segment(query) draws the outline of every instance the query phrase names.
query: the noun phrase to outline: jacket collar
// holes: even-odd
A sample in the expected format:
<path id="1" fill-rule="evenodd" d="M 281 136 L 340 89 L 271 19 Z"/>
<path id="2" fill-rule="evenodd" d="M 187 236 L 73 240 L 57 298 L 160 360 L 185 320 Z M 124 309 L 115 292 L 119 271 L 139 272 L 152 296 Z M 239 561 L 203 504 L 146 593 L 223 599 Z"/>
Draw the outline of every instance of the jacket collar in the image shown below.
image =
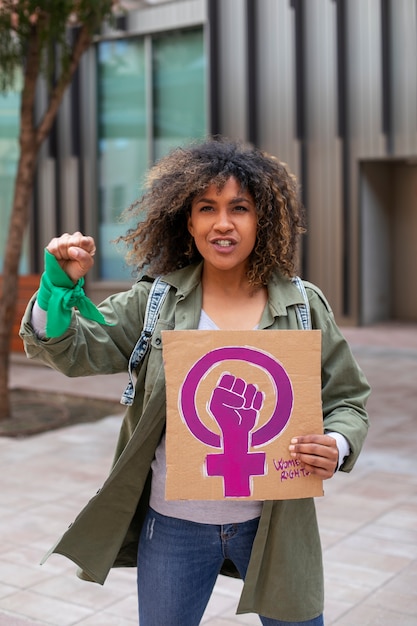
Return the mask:
<path id="1" fill-rule="evenodd" d="M 299 289 L 287 278 L 276 272 L 268 284 L 268 305 L 265 309 L 261 322 L 261 327 L 272 322 L 274 317 L 287 316 L 287 308 L 297 304 L 302 304 L 304 301 Z M 181 299 L 185 298 L 195 289 L 200 285 L 203 262 L 200 262 L 171 273 L 163 277 L 166 282 L 176 289 L 177 296 Z"/>
<path id="2" fill-rule="evenodd" d="M 203 262 L 198 262 L 200 263 L 190 265 L 178 270 L 164 276 L 163 280 L 176 289 L 177 296 L 181 299 L 186 297 L 195 289 L 200 285 Z"/>
<path id="3" fill-rule="evenodd" d="M 287 315 L 287 308 L 297 304 L 303 304 L 304 300 L 302 295 L 298 288 L 288 278 L 284 277 L 278 273 L 275 273 L 268 285 L 269 303 L 274 315 L 280 316 L 283 315 Z"/>

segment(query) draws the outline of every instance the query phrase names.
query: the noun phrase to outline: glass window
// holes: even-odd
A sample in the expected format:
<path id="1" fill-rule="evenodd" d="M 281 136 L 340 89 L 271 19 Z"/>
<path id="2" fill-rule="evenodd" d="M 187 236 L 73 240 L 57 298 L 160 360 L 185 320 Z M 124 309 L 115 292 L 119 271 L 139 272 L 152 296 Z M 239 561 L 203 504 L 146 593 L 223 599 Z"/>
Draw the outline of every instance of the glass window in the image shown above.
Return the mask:
<path id="1" fill-rule="evenodd" d="M 201 30 L 193 30 L 168 33 L 154 39 L 153 51 L 154 153 L 156 159 L 166 154 L 169 150 L 190 140 L 204 136 L 206 129 L 205 83 L 205 59 L 202 34 Z"/>
<path id="2" fill-rule="evenodd" d="M 144 41 L 136 39 L 103 42 L 98 45 L 98 119 L 99 183 L 99 260 L 101 279 L 128 279 L 131 269 L 125 269 L 123 256 L 111 242 L 126 229 L 126 225 L 118 222 L 122 211 L 138 197 L 140 180 L 147 166 Z"/>
<path id="3" fill-rule="evenodd" d="M 152 50 L 152 54 L 146 57 L 145 38 L 139 38 L 102 42 L 98 44 L 98 121 L 99 181 L 99 256 L 100 278 L 106 280 L 130 280 L 132 268 L 124 266 L 123 249 L 118 251 L 115 245 L 110 242 L 126 231 L 128 225 L 119 221 L 122 211 L 140 195 L 143 176 L 150 164 L 149 158 L 158 159 L 173 147 L 183 144 L 191 139 L 203 137 L 206 132 L 206 98 L 205 93 L 206 71 L 202 28 L 170 32 L 147 38 L 146 50 Z M 146 104 L 153 102 L 153 111 L 147 111 Z"/>
<path id="4" fill-rule="evenodd" d="M 0 230 L 0 274 L 3 270 L 3 263 L 9 222 L 13 199 L 15 179 L 17 171 L 17 166 L 19 155 L 19 148 L 18 141 L 21 85 L 17 82 L 15 90 L 11 91 L 5 95 L 0 95 L 0 222 L 3 226 Z M 27 245 L 25 245 L 19 270 L 21 274 L 28 272 L 27 261 Z"/>

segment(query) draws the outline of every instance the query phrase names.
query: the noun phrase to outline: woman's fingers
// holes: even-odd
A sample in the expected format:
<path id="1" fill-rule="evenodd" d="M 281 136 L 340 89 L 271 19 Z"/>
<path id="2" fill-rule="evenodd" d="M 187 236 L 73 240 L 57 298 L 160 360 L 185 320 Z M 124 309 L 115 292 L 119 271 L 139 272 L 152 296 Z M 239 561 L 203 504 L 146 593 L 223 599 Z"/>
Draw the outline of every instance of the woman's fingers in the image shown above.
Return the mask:
<path id="1" fill-rule="evenodd" d="M 77 231 L 73 234 L 65 233 L 59 237 L 53 238 L 46 247 L 49 253 L 53 255 L 60 264 L 62 268 L 75 283 L 88 272 L 94 263 L 94 257 L 96 250 L 94 239 Z"/>
<path id="2" fill-rule="evenodd" d="M 89 236 L 85 236 L 80 232 L 78 231 L 72 234 L 65 233 L 59 237 L 53 238 L 46 247 L 48 251 L 52 254 L 59 260 L 67 260 L 73 257 L 69 254 L 69 249 L 74 247 L 79 248 L 92 256 L 94 256 L 96 249 L 95 243 L 93 238 Z"/>
<path id="3" fill-rule="evenodd" d="M 336 440 L 328 435 L 304 435 L 292 439 L 289 448 L 292 457 L 297 458 L 306 470 L 325 479 L 330 478 L 334 473 L 337 467 L 339 455 Z"/>

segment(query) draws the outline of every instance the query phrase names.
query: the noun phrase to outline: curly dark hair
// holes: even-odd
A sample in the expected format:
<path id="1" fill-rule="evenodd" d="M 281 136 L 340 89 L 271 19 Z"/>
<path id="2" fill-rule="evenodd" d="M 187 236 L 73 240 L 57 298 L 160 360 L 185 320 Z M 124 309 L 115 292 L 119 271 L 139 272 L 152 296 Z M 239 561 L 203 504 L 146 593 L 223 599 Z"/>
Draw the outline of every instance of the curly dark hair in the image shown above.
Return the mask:
<path id="1" fill-rule="evenodd" d="M 125 211 L 126 217 L 139 216 L 139 222 L 117 241 L 124 241 L 128 248 L 126 259 L 130 265 L 135 265 L 138 273 L 146 267 L 146 272 L 153 276 L 166 274 L 201 260 L 201 257 L 187 228 L 187 222 L 193 199 L 203 193 L 213 183 L 221 190 L 228 179 L 233 176 L 253 197 L 257 212 L 257 235 L 255 245 L 249 259 L 248 280 L 254 286 L 266 285 L 274 270 L 288 277 L 294 276 L 299 235 L 305 231 L 303 207 L 300 201 L 296 179 L 279 160 L 250 145 L 222 138 L 214 138 L 174 149 L 151 168 L 146 177 L 144 194 Z"/>

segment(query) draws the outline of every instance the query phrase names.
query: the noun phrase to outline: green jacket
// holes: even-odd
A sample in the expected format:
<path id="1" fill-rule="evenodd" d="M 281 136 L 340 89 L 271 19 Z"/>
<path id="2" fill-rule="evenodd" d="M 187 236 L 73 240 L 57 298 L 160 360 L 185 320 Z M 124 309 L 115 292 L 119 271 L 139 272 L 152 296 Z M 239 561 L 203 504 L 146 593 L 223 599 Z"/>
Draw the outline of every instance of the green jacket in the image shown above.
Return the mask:
<path id="1" fill-rule="evenodd" d="M 152 341 L 152 346 L 138 373 L 134 404 L 127 411 L 122 425 L 111 472 L 104 484 L 45 558 L 54 552 L 70 558 L 81 568 L 79 576 L 103 584 L 111 567 L 136 566 L 138 537 L 149 499 L 150 466 L 165 426 L 165 382 L 162 355 L 161 330 L 196 329 L 199 322 L 202 298 L 200 278 L 201 264 L 175 272 L 163 278 L 172 286 L 164 303 Z M 274 619 L 300 621 L 311 619 L 323 612 L 323 577 L 321 548 L 313 498 L 296 500 L 265 501 L 237 613 L 254 612 Z M 28 357 L 37 359 L 70 376 L 83 376 L 126 371 L 129 357 L 141 330 L 151 281 L 144 278 L 129 290 L 109 297 L 99 307 L 107 321 L 115 325 L 103 326 L 80 317 L 74 312 L 69 330 L 59 338 L 39 340 L 30 325 L 31 301 L 22 321 L 21 334 Z M 359 454 L 367 433 L 368 420 L 365 408 L 369 387 L 336 324 L 330 308 L 321 292 L 311 284 L 305 282 L 310 304 L 313 328 L 322 330 L 322 393 L 324 429 L 343 433 L 350 445 L 351 453 L 340 469 L 347 472 L 351 470 Z M 303 303 L 299 290 L 289 281 L 278 276 L 268 286 L 269 297 L 259 328 L 283 330 L 298 328 L 294 304 Z"/>

